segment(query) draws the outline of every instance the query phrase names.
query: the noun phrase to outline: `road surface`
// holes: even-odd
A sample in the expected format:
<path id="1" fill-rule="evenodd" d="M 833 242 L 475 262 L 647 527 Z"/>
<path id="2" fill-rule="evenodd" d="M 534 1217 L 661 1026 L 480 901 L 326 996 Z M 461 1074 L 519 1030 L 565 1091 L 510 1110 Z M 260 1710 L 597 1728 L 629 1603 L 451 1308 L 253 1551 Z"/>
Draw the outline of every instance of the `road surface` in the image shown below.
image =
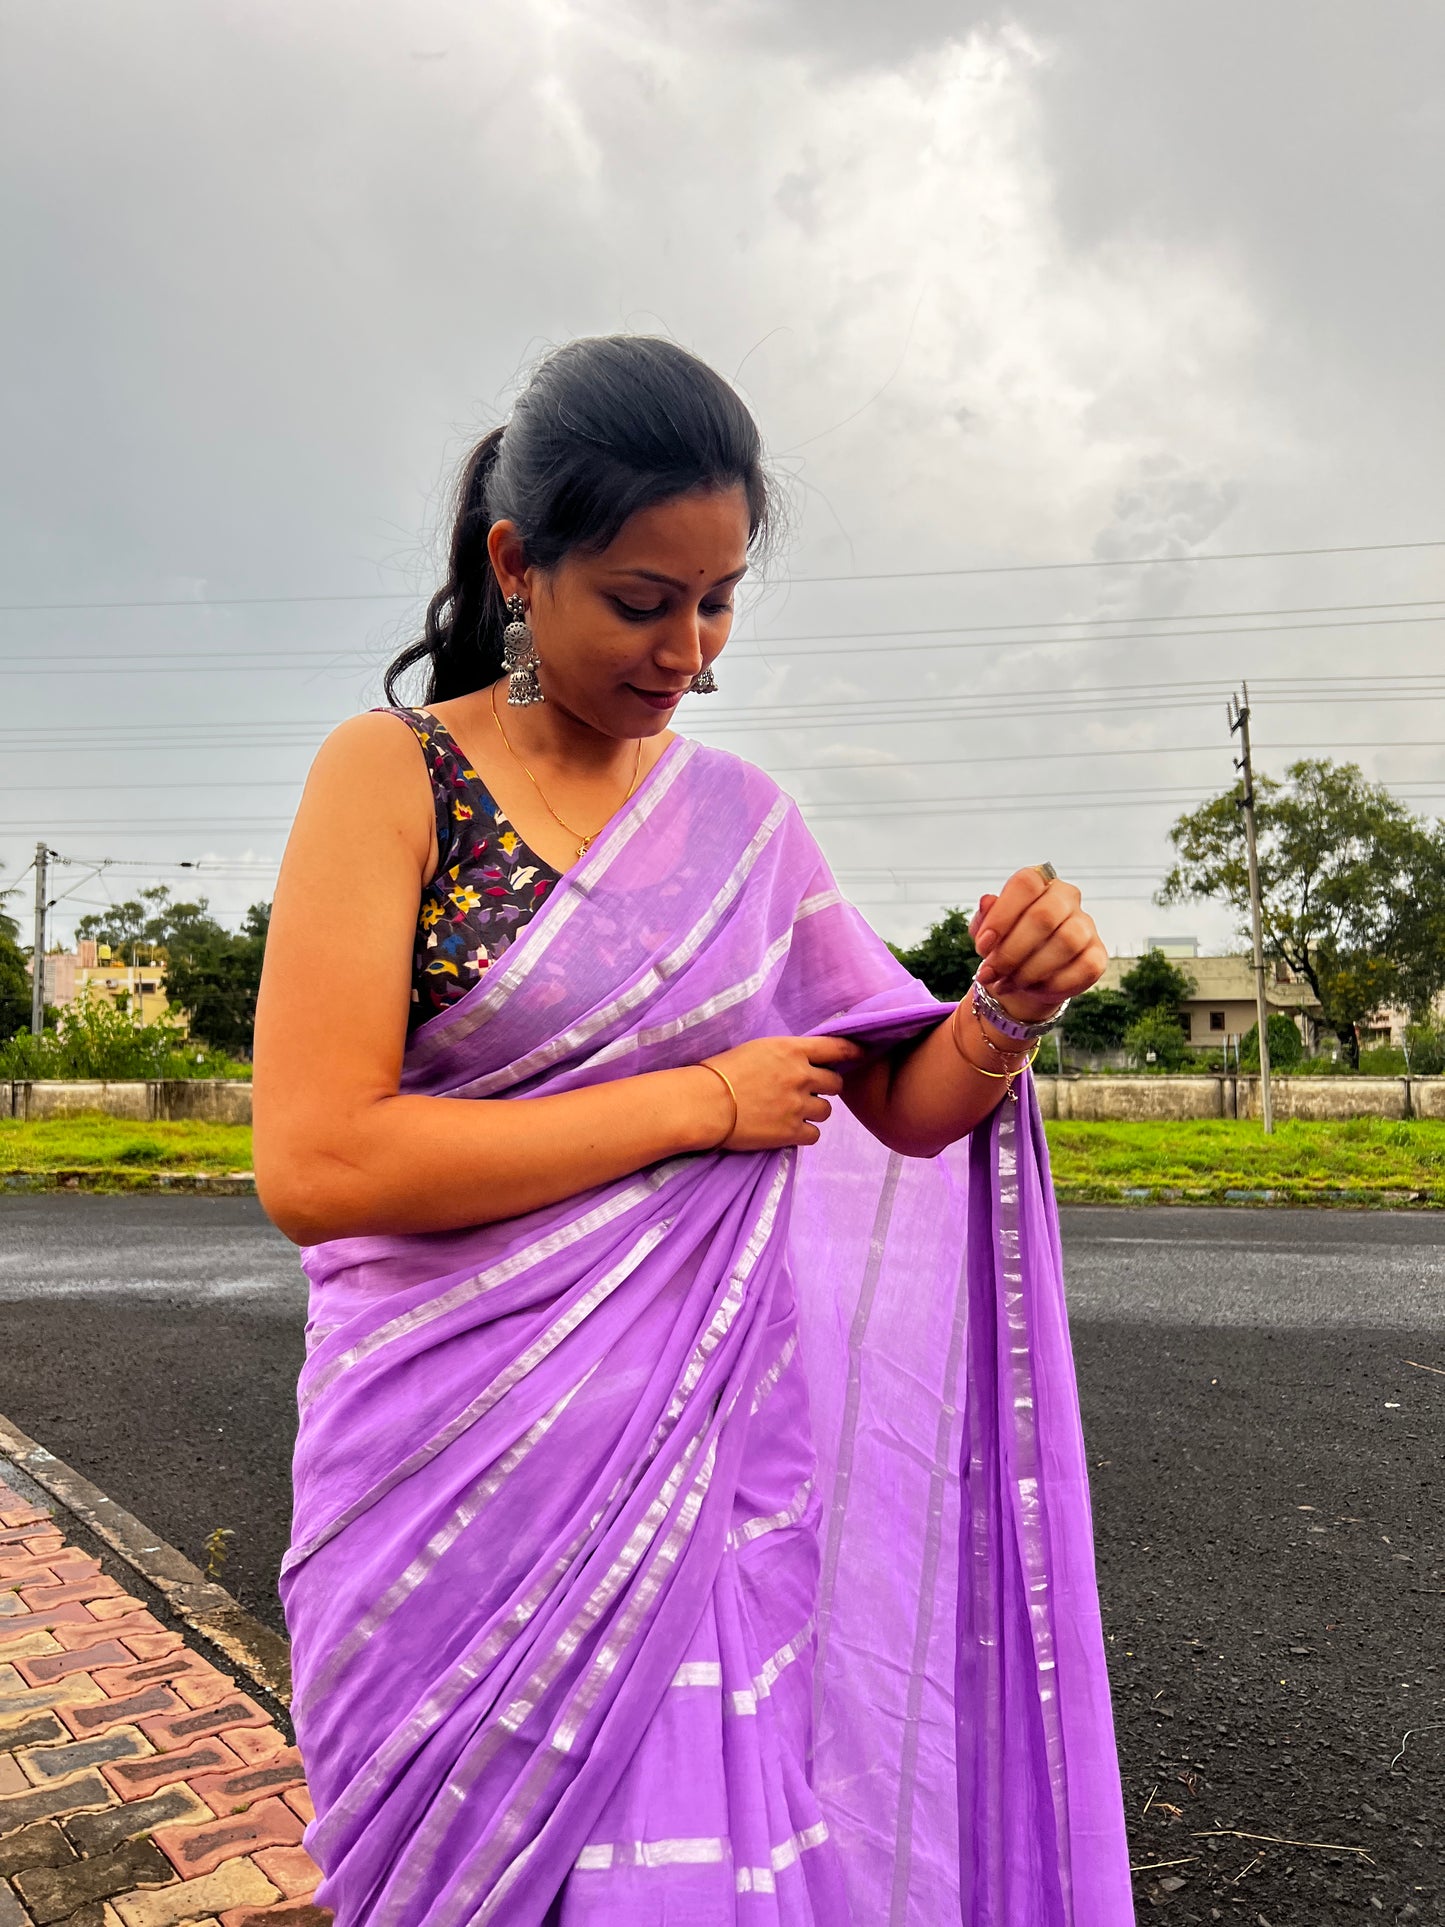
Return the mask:
<path id="1" fill-rule="evenodd" d="M 1063 1212 L 1070 1313 L 1090 1462 L 1100 1588 L 1129 1818 L 1140 1895 L 1179 1923 L 1225 1919 L 1318 1927 L 1376 1917 L 1440 1919 L 1445 1626 L 1439 1470 L 1445 1422 L 1445 1215 L 1292 1210 L 1080 1207 Z M 274 1583 L 289 1524 L 295 1381 L 302 1357 L 306 1294 L 293 1251 L 247 1198 L 39 1196 L 0 1198 L 0 1411 L 199 1562 L 214 1526 L 235 1531 L 225 1581 L 256 1614 L 284 1631 Z"/>

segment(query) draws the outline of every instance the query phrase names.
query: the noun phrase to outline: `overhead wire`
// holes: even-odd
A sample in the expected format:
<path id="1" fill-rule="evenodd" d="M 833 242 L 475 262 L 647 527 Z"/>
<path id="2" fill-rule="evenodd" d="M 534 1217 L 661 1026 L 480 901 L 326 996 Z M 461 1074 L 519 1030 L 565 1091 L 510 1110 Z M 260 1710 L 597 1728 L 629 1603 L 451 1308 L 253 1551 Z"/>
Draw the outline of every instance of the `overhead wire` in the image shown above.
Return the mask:
<path id="1" fill-rule="evenodd" d="M 891 761 L 859 760 L 845 762 L 817 761 L 793 765 L 769 763 L 769 775 L 908 774 L 916 769 L 1038 762 L 1040 752 L 1036 749 L 983 755 L 965 754 Z M 1134 745 L 1105 748 L 1048 750 L 1048 761 L 1111 759 L 1130 757 L 1227 756 L 1228 746 L 1217 743 Z M 1319 754 L 1356 749 L 1445 749 L 1445 739 L 1394 741 L 1386 739 L 1334 742 L 1315 740 L 1290 744 L 1256 743 L 1255 754 L 1305 751 Z M 282 778 L 205 779 L 207 792 L 222 788 L 301 788 L 305 776 Z M 170 778 L 136 783 L 104 781 L 105 792 L 195 790 L 195 781 Z M 35 784 L 0 784 L 0 794 L 34 794 Z"/>
<path id="2" fill-rule="evenodd" d="M 1118 708 L 1129 702 L 1154 706 L 1208 706 L 1225 701 L 1231 685 L 1222 678 L 1096 684 L 1031 691 L 965 691 L 957 694 L 878 699 L 871 697 L 714 710 L 690 709 L 687 722 L 701 734 L 716 728 L 763 730 L 806 722 L 959 720 L 958 710 L 988 722 L 1003 714 L 1031 715 Z M 207 723 L 205 740 L 197 742 L 197 724 L 185 722 L 132 725 L 66 723 L 49 737 L 39 737 L 35 726 L 0 731 L 0 747 L 54 754 L 57 740 L 92 745 L 105 737 L 124 737 L 127 746 L 194 746 L 210 753 L 220 747 L 282 747 L 315 740 L 316 732 L 333 730 L 344 716 L 305 720 L 265 718 Z M 1288 695 L 1298 702 L 1432 699 L 1445 692 L 1445 674 L 1430 672 L 1387 674 L 1250 676 L 1258 696 Z"/>
<path id="3" fill-rule="evenodd" d="M 886 581 L 1196 564 L 1415 551 L 1445 547 L 1445 537 L 1397 542 L 1328 545 L 1256 551 L 1177 553 L 1144 557 L 1102 557 L 1050 562 L 962 565 L 939 568 L 785 576 L 777 578 L 777 585 Z M 0 603 L 0 613 L 84 611 L 322 603 L 420 601 L 429 598 L 430 590 L 372 591 L 358 592 L 154 598 L 112 598 L 83 601 Z"/>
<path id="4" fill-rule="evenodd" d="M 1081 618 L 1074 621 L 951 625 L 856 632 L 825 631 L 775 638 L 742 635 L 729 644 L 734 661 L 764 661 L 771 654 L 792 654 L 823 661 L 842 655 L 873 654 L 879 641 L 905 651 L 997 649 L 1006 634 L 1010 648 L 1076 647 L 1089 645 L 1156 644 L 1184 640 L 1305 634 L 1329 630 L 1410 626 L 1445 622 L 1445 608 L 1429 615 L 1352 617 L 1342 620 L 1258 624 L 1065 636 L 1015 633 L 1107 621 L 1112 623 L 1194 619 L 1189 617 Z M 246 673 L 261 663 L 299 670 L 326 664 L 345 674 L 384 667 L 384 658 L 363 650 L 330 648 L 231 652 L 225 660 L 213 660 L 185 651 L 59 656 L 0 657 L 0 674 L 15 676 L 122 674 L 161 675 L 179 668 L 186 674 Z M 1376 605 L 1387 608 L 1434 606 L 1445 600 L 1438 597 L 1410 603 Z M 827 650 L 797 650 L 793 644 L 829 642 Z"/>
<path id="5" fill-rule="evenodd" d="M 820 799 L 799 801 L 799 808 L 805 816 L 855 819 L 898 814 L 974 813 L 980 810 L 1000 810 L 1011 814 L 1059 807 L 1142 808 L 1162 804 L 1203 804 L 1216 792 L 1191 788 L 1140 788 L 1126 792 L 1076 791 L 1042 791 L 1019 796 L 981 793 L 958 797 L 869 798 L 856 801 Z M 50 827 L 56 834 L 77 833 L 103 835 L 175 828 L 172 817 L 141 819 L 75 820 L 16 826 L 21 832 Z M 191 828 L 215 833 L 226 829 L 257 831 L 289 829 L 291 817 L 246 817 L 238 818 L 192 819 Z M 1391 788 L 1397 796 L 1419 799 L 1445 797 L 1445 782 L 1395 783 Z"/>

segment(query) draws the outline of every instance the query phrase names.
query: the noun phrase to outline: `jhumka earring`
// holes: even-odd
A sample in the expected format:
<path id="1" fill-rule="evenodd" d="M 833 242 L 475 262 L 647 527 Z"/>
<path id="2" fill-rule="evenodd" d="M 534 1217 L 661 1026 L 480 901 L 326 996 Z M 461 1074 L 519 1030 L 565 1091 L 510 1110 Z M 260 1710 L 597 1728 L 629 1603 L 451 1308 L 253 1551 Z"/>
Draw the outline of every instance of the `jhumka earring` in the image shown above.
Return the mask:
<path id="1" fill-rule="evenodd" d="M 515 594 L 507 598 L 505 607 L 509 620 L 503 632 L 504 656 L 504 672 L 508 678 L 507 703 L 512 706 L 530 706 L 545 700 L 538 678 L 538 659 L 532 632 L 527 622 L 525 605 L 520 595 Z"/>
<path id="2" fill-rule="evenodd" d="M 691 681 L 688 687 L 690 693 L 701 694 L 716 693 L 718 685 L 710 665 L 704 667 Z"/>

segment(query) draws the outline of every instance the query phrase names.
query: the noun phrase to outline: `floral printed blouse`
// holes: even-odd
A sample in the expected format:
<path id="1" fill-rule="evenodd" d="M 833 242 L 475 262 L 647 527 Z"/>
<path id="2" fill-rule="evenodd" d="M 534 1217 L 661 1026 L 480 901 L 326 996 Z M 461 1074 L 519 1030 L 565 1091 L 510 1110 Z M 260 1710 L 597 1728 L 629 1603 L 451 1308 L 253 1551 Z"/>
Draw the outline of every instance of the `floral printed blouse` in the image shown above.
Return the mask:
<path id="1" fill-rule="evenodd" d="M 395 707 L 385 711 L 401 718 L 414 730 L 427 761 L 435 805 L 439 868 L 421 896 L 412 977 L 409 1030 L 457 1002 L 477 984 L 546 897 L 560 875 L 521 840 L 441 720 L 426 710 Z"/>

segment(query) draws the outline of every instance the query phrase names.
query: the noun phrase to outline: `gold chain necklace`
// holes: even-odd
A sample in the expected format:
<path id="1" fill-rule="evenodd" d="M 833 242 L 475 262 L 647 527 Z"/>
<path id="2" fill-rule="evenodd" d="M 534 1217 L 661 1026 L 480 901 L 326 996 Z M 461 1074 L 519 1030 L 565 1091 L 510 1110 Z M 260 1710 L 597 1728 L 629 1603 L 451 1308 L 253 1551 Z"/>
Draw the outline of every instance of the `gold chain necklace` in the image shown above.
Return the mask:
<path id="1" fill-rule="evenodd" d="M 496 707 L 496 683 L 491 688 L 491 707 L 494 721 L 509 753 L 528 777 L 548 814 L 570 835 L 580 837 L 576 855 L 578 859 L 584 856 L 600 831 L 584 834 L 563 820 L 548 801 L 537 780 L 508 739 Z M 640 778 L 643 746 L 643 739 L 638 738 L 637 755 L 631 784 L 623 800 L 623 804 L 630 800 L 636 790 Z"/>

